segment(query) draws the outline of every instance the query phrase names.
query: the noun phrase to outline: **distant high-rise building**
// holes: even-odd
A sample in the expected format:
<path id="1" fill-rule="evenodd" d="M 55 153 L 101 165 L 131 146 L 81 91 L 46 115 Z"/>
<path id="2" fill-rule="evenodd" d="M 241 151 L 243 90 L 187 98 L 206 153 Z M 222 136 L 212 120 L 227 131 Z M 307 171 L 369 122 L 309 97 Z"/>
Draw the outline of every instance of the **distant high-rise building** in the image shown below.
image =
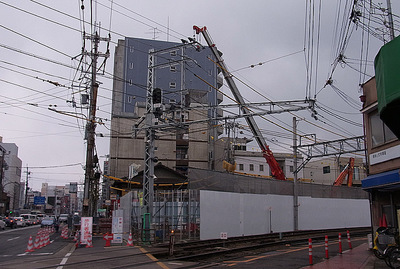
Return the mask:
<path id="1" fill-rule="evenodd" d="M 119 41 L 115 51 L 110 150 L 108 174 L 117 177 L 128 177 L 130 168 L 139 170 L 143 169 L 145 148 L 144 138 L 146 133 L 140 130 L 143 125 L 143 117 L 146 112 L 146 96 L 148 89 L 148 83 L 149 65 L 153 66 L 153 88 L 160 89 L 156 96 L 152 95 L 155 102 L 160 102 L 158 113 L 158 123 L 169 124 L 171 128 L 157 131 L 155 143 L 156 149 L 155 154 L 159 162 L 182 173 L 186 173 L 188 167 L 215 169 L 215 143 L 221 131 L 212 119 L 218 116 L 222 116 L 222 112 L 216 108 L 222 100 L 222 94 L 215 90 L 222 86 L 222 78 L 218 76 L 218 68 L 208 47 L 202 47 L 196 43 L 190 44 L 185 44 L 134 38 L 126 38 Z M 196 121 L 200 121 L 195 124 L 185 125 L 176 123 L 183 122 L 187 123 Z M 153 62 L 149 64 L 150 52 L 153 57 Z"/>

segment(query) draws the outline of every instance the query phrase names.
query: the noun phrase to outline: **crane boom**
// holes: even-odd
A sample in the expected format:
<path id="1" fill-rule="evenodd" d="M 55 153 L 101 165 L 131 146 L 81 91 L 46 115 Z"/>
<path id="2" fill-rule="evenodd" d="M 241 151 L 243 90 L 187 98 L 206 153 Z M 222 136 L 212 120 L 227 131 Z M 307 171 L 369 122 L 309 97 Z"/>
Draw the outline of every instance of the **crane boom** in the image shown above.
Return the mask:
<path id="1" fill-rule="evenodd" d="M 351 187 L 352 185 L 353 177 L 354 163 L 355 159 L 351 157 L 349 160 L 349 161 L 343 170 L 339 175 L 333 184 L 333 186 L 341 186 L 346 176 L 348 176 L 347 181 L 347 186 Z"/>
<path id="2" fill-rule="evenodd" d="M 230 72 L 229 71 L 215 45 L 212 41 L 207 31 L 207 27 L 200 28 L 194 25 L 193 28 L 197 34 L 203 33 L 202 34 L 216 59 L 218 64 L 231 91 L 235 99 L 239 104 L 242 111 L 246 115 L 245 119 L 251 130 L 257 143 L 261 150 L 265 159 L 269 166 L 272 174 L 275 178 L 281 180 L 285 180 L 286 178 L 281 168 L 275 158 L 272 152 L 266 142 L 255 120 L 251 115 L 251 112 L 248 107 L 244 106 L 245 102 L 234 81 Z"/>

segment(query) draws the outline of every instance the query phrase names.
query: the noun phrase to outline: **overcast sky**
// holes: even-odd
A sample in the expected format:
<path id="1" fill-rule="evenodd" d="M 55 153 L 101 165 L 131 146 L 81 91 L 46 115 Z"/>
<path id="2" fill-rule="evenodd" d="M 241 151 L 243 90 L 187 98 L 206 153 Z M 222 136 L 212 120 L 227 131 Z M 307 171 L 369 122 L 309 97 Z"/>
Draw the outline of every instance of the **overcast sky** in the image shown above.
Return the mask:
<path id="1" fill-rule="evenodd" d="M 223 57 L 233 74 L 248 84 L 251 88 L 237 82 L 242 95 L 249 101 L 273 101 L 302 99 L 316 95 L 317 102 L 324 110 L 319 109 L 319 121 L 312 120 L 309 110 L 295 114 L 300 120 L 298 127 L 300 133 L 316 133 L 318 139 L 335 139 L 363 135 L 362 124 L 359 84 L 369 79 L 373 72 L 371 61 L 367 69 L 359 64 L 359 59 L 368 53 L 368 61 L 373 60 L 382 42 L 375 37 L 367 35 L 360 27 L 350 27 L 344 53 L 347 64 L 338 64 L 332 77 L 334 87 L 325 86 L 337 55 L 338 40 L 344 40 L 339 31 L 347 23 L 349 15 L 342 12 L 348 10 L 353 1 L 341 1 L 343 6 L 338 7 L 335 1 L 325 1 L 319 8 L 319 1 L 315 1 L 314 13 L 310 14 L 306 1 L 258 0 L 245 1 L 219 0 L 190 1 L 186 0 L 163 1 L 99 0 L 95 5 L 93 19 L 100 23 L 102 28 L 100 35 L 104 37 L 111 33 L 110 50 L 111 54 L 106 63 L 106 72 L 112 74 L 116 42 L 124 36 L 180 42 L 180 38 L 193 37 L 192 25 L 206 26 L 218 49 L 224 53 Z M 86 109 L 79 108 L 78 79 L 82 75 L 77 69 L 83 44 L 82 29 L 90 34 L 90 26 L 81 20 L 90 21 L 90 1 L 22 0 L 18 1 L 4 0 L 0 2 L 1 13 L 0 22 L 0 131 L 4 143 L 15 143 L 19 148 L 19 156 L 23 163 L 22 181 L 26 179 L 27 166 L 31 172 L 29 185 L 39 191 L 42 181 L 54 185 L 63 185 L 69 182 L 83 182 L 86 147 L 84 139 L 84 121 L 78 118 L 88 114 Z M 97 77 L 101 84 L 99 92 L 97 115 L 105 124 L 97 126 L 96 147 L 101 164 L 109 151 L 109 144 L 112 79 L 107 75 Z M 274 152 L 291 152 L 291 133 L 285 129 L 291 129 L 293 114 L 267 116 L 269 121 L 258 119 L 261 128 L 266 131 L 265 136 Z M 339 115 L 356 123 L 348 123 L 336 119 L 330 113 Z M 396 2 L 392 7 L 394 14 L 399 14 L 399 6 Z M 308 25 L 313 26 L 313 35 L 308 35 Z M 308 79 L 306 66 L 312 71 L 312 76 Z M 310 92 L 306 94 L 307 81 L 311 83 Z M 106 48 L 104 41 L 99 48 L 104 53 Z M 361 68 L 368 74 L 362 75 L 356 70 Z M 305 36 L 312 38 L 314 46 L 309 41 L 305 41 Z M 306 61 L 312 52 L 313 57 L 311 62 Z M 229 95 L 229 88 L 223 87 L 223 91 Z M 69 116 L 53 111 L 69 112 Z M 74 99 L 78 107 L 71 106 Z M 88 39 L 86 49 L 90 48 Z M 199 41 L 206 44 L 201 37 Z"/>

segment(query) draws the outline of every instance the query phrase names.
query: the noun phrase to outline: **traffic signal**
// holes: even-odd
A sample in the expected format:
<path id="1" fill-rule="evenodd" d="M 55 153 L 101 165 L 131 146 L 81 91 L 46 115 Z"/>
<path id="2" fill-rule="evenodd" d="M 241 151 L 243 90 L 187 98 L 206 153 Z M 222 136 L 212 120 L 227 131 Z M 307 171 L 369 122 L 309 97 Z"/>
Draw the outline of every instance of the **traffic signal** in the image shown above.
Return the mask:
<path id="1" fill-rule="evenodd" d="M 157 88 L 153 89 L 153 96 L 152 94 L 153 100 L 153 104 L 158 104 L 162 102 L 162 93 L 160 88 Z"/>

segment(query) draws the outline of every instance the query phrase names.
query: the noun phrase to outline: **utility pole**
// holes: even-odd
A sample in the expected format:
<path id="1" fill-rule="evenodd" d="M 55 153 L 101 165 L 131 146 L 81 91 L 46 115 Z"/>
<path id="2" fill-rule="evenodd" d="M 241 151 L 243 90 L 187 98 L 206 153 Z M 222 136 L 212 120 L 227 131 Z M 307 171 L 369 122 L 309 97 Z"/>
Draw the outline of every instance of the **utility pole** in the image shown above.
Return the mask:
<path id="1" fill-rule="evenodd" d="M 389 0 L 387 0 L 387 8 L 389 24 L 390 38 L 390 40 L 393 40 L 395 37 L 394 30 L 393 17 L 391 7 L 391 1 Z"/>
<path id="2" fill-rule="evenodd" d="M 298 229 L 298 191 L 297 172 L 298 174 L 297 167 L 297 122 L 296 117 L 293 117 L 293 171 L 294 175 L 293 182 L 293 189 L 294 215 L 294 230 L 297 231 Z"/>
<path id="3" fill-rule="evenodd" d="M 173 64 L 177 66 L 180 62 L 188 60 L 184 58 L 178 60 L 174 63 L 166 62 L 157 64 L 156 58 L 158 54 L 169 53 L 169 51 L 174 50 L 178 48 L 187 46 L 189 44 L 184 44 L 171 48 L 163 49 L 156 51 L 153 49 L 149 49 L 148 68 L 147 90 L 146 97 L 145 132 L 145 149 L 143 181 L 143 205 L 142 210 L 143 232 L 143 237 L 146 242 L 150 241 L 150 234 L 153 212 L 154 188 L 154 182 L 155 178 L 154 171 L 154 166 L 157 161 L 157 157 L 155 155 L 155 149 L 156 129 L 159 128 L 159 120 L 164 111 L 164 107 L 162 95 L 162 89 L 156 87 L 156 70 L 159 68 L 169 67 Z M 182 74 L 182 79 L 185 79 L 184 74 Z M 184 68 L 180 71 L 184 73 Z M 184 87 L 183 82 L 180 86 Z M 185 104 L 181 104 L 182 107 Z M 181 99 L 183 102 L 184 98 Z"/>
<path id="4" fill-rule="evenodd" d="M 3 208 L 0 212 L 0 213 L 4 215 L 5 213 L 6 208 L 5 207 L 5 203 L 3 203 L 4 199 L 3 201 L 4 189 L 3 185 L 4 171 L 4 162 L 6 151 L 3 147 L 0 146 L 1 157 L 0 158 L 0 205 L 1 203 Z"/>
<path id="5" fill-rule="evenodd" d="M 152 221 L 153 209 L 154 185 L 154 147 L 155 131 L 153 127 L 155 119 L 154 114 L 154 106 L 153 101 L 155 77 L 155 69 L 154 65 L 155 61 L 155 54 L 153 49 L 149 51 L 148 86 L 146 101 L 146 109 L 145 122 L 147 129 L 146 128 L 145 145 L 145 158 L 144 156 L 145 166 L 143 176 L 143 221 L 144 237 L 144 241 L 150 241 L 150 226 Z M 161 89 L 159 94 L 160 94 L 159 98 L 161 98 Z M 162 101 L 160 99 L 160 107 Z"/>
<path id="6" fill-rule="evenodd" d="M 105 54 L 100 54 L 98 50 L 100 41 L 109 41 L 109 38 L 101 38 L 96 30 L 95 33 L 90 35 L 85 35 L 84 38 L 91 40 L 92 46 L 91 52 L 84 52 L 84 54 L 91 57 L 91 78 L 89 110 L 89 115 L 86 127 L 86 132 L 87 148 L 86 157 L 85 176 L 84 189 L 83 212 L 83 216 L 93 216 L 95 215 L 98 198 L 99 182 L 100 174 L 95 172 L 98 162 L 98 158 L 94 155 L 95 145 L 96 113 L 97 107 L 97 98 L 99 85 L 97 81 L 97 61 L 100 56 L 107 58 L 109 55 L 109 51 Z"/>
<path id="7" fill-rule="evenodd" d="M 27 165 L 26 171 L 26 175 L 25 190 L 25 206 L 23 207 L 28 208 L 28 192 L 29 186 L 28 188 L 29 176 L 30 174 L 28 166 Z"/>

